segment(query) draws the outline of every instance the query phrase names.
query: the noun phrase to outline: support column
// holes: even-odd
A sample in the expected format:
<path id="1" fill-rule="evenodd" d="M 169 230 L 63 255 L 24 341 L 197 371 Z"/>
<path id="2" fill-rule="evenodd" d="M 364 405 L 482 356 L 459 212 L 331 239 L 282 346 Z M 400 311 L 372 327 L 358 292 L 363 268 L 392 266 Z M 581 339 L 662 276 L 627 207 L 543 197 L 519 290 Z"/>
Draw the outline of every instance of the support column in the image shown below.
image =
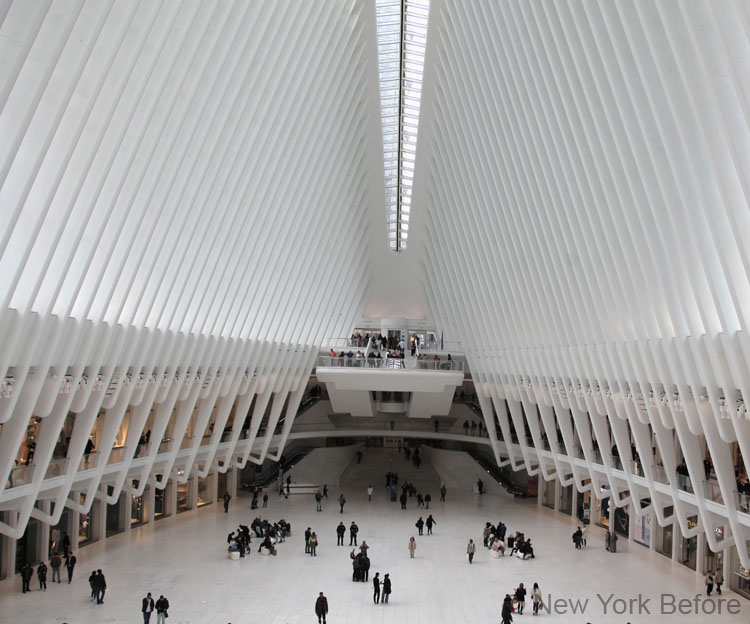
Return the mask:
<path id="1" fill-rule="evenodd" d="M 99 499 L 95 499 L 92 504 L 92 508 L 95 508 L 93 514 L 92 541 L 97 541 L 106 539 L 107 504 L 105 500 Z"/>
<path id="2" fill-rule="evenodd" d="M 79 545 L 80 512 L 70 508 L 71 525 L 69 535 L 71 543 L 71 552 L 78 554 Z M 72 496 L 78 496 L 75 492 Z"/>
<path id="3" fill-rule="evenodd" d="M 15 574 L 16 544 L 16 540 L 8 538 L 7 536 L 2 536 L 2 558 L 0 561 L 0 576 L 7 578 L 12 578 Z M 4 520 L 10 515 L 16 512 L 5 512 L 2 514 Z"/>
<path id="4" fill-rule="evenodd" d="M 537 506 L 539 507 L 543 506 L 543 499 L 545 487 L 545 483 L 542 478 L 538 480 L 537 495 Z"/>
<path id="5" fill-rule="evenodd" d="M 151 524 L 154 520 L 155 498 L 155 488 L 152 484 L 145 488 L 143 499 L 143 510 L 145 518 L 145 524 Z"/>
<path id="6" fill-rule="evenodd" d="M 177 511 L 177 483 L 175 479 L 171 479 L 171 483 L 167 486 L 166 491 L 167 515 L 176 515 Z"/>
<path id="7" fill-rule="evenodd" d="M 38 542 L 37 546 L 39 554 L 39 560 L 42 562 L 48 563 L 49 557 L 50 525 L 46 523 L 40 522 L 40 530 L 38 536 Z M 50 513 L 51 502 L 47 500 L 39 501 L 39 507 L 43 513 L 48 514 Z"/>
<path id="8" fill-rule="evenodd" d="M 125 497 L 121 501 L 119 522 L 124 532 L 130 531 L 131 527 L 132 499 L 132 494 L 128 492 L 123 491 L 121 496 Z"/>
<path id="9" fill-rule="evenodd" d="M 227 488 L 233 499 L 237 496 L 238 484 L 239 469 L 235 468 L 232 468 L 227 471 Z"/>
<path id="10" fill-rule="evenodd" d="M 703 576 L 703 566 L 705 559 L 704 554 L 707 547 L 706 543 L 705 532 L 698 533 L 696 544 L 696 573 Z"/>
<path id="11" fill-rule="evenodd" d="M 678 523 L 674 521 L 673 528 L 672 553 L 672 561 L 675 563 L 680 563 L 679 558 L 679 544 L 682 539 L 682 534 Z"/>
<path id="12" fill-rule="evenodd" d="M 560 511 L 560 501 L 561 491 L 562 487 L 559 479 L 555 479 L 555 494 L 554 507 L 555 511 Z"/>

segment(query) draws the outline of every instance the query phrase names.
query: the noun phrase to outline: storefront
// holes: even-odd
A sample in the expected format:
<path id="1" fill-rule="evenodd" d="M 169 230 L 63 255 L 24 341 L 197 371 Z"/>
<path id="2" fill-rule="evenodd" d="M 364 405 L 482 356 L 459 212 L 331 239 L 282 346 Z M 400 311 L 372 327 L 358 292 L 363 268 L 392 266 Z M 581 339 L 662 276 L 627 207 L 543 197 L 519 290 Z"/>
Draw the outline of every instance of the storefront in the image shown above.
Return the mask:
<path id="1" fill-rule="evenodd" d="M 219 472 L 217 476 L 217 485 L 216 500 L 220 502 L 223 498 L 225 493 L 229 491 L 228 480 L 228 472 Z"/>
<path id="2" fill-rule="evenodd" d="M 697 536 L 692 537 L 688 538 L 681 537 L 680 541 L 678 555 L 678 559 L 680 563 L 696 571 L 697 547 Z M 688 528 L 692 529 L 697 526 L 698 516 L 692 516 L 687 519 Z"/>
<path id="3" fill-rule="evenodd" d="M 553 509 L 555 508 L 556 486 L 557 482 L 556 479 L 548 481 L 544 481 L 542 485 L 542 504 L 546 507 Z"/>
<path id="4" fill-rule="evenodd" d="M 94 541 L 95 537 L 93 532 L 94 520 L 94 516 L 96 505 L 92 505 L 88 513 L 81 512 L 79 515 L 78 538 L 78 543 L 79 547 L 85 545 Z M 85 496 L 82 492 L 79 496 L 79 502 L 82 506 L 85 501 Z"/>
<path id="5" fill-rule="evenodd" d="M 170 482 L 162 489 L 154 489 L 154 508 L 153 512 L 154 520 L 158 520 L 162 518 L 167 517 L 172 513 L 169 507 L 169 496 L 174 483 Z M 157 474 L 157 478 L 161 477 Z"/>
<path id="6" fill-rule="evenodd" d="M 70 525 L 72 514 L 70 510 L 66 508 L 62 513 L 59 521 L 57 525 L 50 527 L 48 551 L 48 556 L 50 556 L 54 553 L 58 553 L 62 554 L 64 552 L 63 543 L 64 535 L 71 533 Z M 51 513 L 54 513 L 54 501 L 51 504 Z"/>
<path id="7" fill-rule="evenodd" d="M 596 524 L 609 530 L 610 505 L 611 501 L 609 496 L 596 501 Z M 610 492 L 610 488 L 608 484 L 601 487 L 602 492 Z"/>
<path id="8" fill-rule="evenodd" d="M 106 538 L 124 531 L 124 525 L 122 516 L 123 506 L 123 494 L 121 494 L 115 504 L 106 504 Z M 108 496 L 112 495 L 114 490 L 113 486 L 107 486 L 107 492 Z"/>
<path id="9" fill-rule="evenodd" d="M 591 523 L 591 494 L 590 490 L 580 492 L 577 498 L 577 505 L 576 516 L 585 526 Z M 583 480 L 581 484 L 585 486 L 590 484 L 590 480 Z"/>
<path id="10" fill-rule="evenodd" d="M 617 534 L 628 539 L 629 535 L 629 524 L 630 520 L 628 511 L 628 507 L 619 507 L 614 510 L 614 529 Z"/>
<path id="11" fill-rule="evenodd" d="M 706 574 L 710 571 L 714 571 L 718 568 L 723 568 L 724 552 L 722 551 L 717 553 L 711 550 L 707 542 L 704 549 L 704 553 L 702 565 L 702 574 Z M 715 537 L 718 542 L 724 539 L 724 527 L 716 527 L 714 530 Z"/>
<path id="12" fill-rule="evenodd" d="M 561 486 L 560 488 L 559 511 L 568 515 L 572 515 L 573 511 L 573 504 L 574 488 L 572 484 L 568 486 Z"/>
<path id="13" fill-rule="evenodd" d="M 198 478 L 197 507 L 201 507 L 213 503 L 213 498 L 214 494 L 213 491 L 214 474 L 210 474 L 204 478 Z"/>
<path id="14" fill-rule="evenodd" d="M 42 527 L 40 522 L 34 518 L 30 518 L 26 528 L 22 537 L 16 541 L 16 553 L 15 570 L 17 574 L 26 561 L 33 566 L 40 562 L 41 558 L 41 533 Z"/>
<path id="15" fill-rule="evenodd" d="M 674 528 L 672 524 L 656 529 L 655 534 L 656 539 L 655 550 L 665 556 L 671 558 L 674 538 Z M 673 512 L 673 508 L 669 506 L 664 509 L 664 516 L 670 516 Z"/>
<path id="16" fill-rule="evenodd" d="M 139 526 L 147 522 L 148 519 L 145 506 L 145 502 L 148 498 L 149 492 L 149 486 L 145 486 L 142 496 L 131 494 L 131 514 L 130 521 L 131 527 Z M 138 482 L 134 480 L 133 484 L 136 489 L 138 486 Z"/>
<path id="17" fill-rule="evenodd" d="M 177 512 L 178 514 L 192 509 L 191 490 L 192 488 L 193 478 L 189 478 L 187 482 L 181 483 L 180 482 L 176 483 L 177 491 Z"/>
<path id="18" fill-rule="evenodd" d="M 641 516 L 637 515 L 633 518 L 634 526 L 634 541 L 644 546 L 649 547 L 651 546 L 652 532 L 652 517 L 647 508 Z"/>
<path id="19" fill-rule="evenodd" d="M 730 563 L 728 583 L 730 588 L 746 598 L 750 599 L 750 570 L 743 567 L 740 562 L 736 546 L 730 548 Z M 748 553 L 750 556 L 750 546 L 748 546 Z"/>

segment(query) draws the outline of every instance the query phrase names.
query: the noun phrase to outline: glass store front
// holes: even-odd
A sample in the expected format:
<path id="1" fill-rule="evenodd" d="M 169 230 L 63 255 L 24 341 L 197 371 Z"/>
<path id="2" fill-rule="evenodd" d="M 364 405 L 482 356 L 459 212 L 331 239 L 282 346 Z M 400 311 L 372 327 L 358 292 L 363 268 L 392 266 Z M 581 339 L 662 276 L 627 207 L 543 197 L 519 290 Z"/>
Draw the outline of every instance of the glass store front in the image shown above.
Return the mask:
<path id="1" fill-rule="evenodd" d="M 750 569 L 744 568 L 740 562 L 736 546 L 730 549 L 730 563 L 729 578 L 726 579 L 731 589 L 746 598 L 750 599 Z M 748 554 L 750 554 L 750 546 L 748 546 Z"/>
<path id="2" fill-rule="evenodd" d="M 187 482 L 181 483 L 180 482 L 176 483 L 177 491 L 177 512 L 178 514 L 191 509 L 192 507 L 192 503 L 190 494 L 193 478 L 189 478 Z"/>
<path id="3" fill-rule="evenodd" d="M 94 541 L 93 527 L 94 515 L 96 506 L 92 505 L 88 513 L 81 512 L 79 515 L 78 540 L 79 547 L 85 545 Z M 79 496 L 79 502 L 82 506 L 85 501 L 85 496 L 82 492 Z"/>
<path id="4" fill-rule="evenodd" d="M 555 508 L 556 484 L 556 480 L 553 480 L 548 481 L 544 481 L 542 485 L 542 504 L 546 507 L 553 509 Z"/>
<path id="5" fill-rule="evenodd" d="M 683 536 L 680 540 L 678 555 L 680 563 L 694 570 L 696 569 L 697 549 L 697 535 L 686 539 Z M 692 529 L 697 525 L 698 516 L 692 516 L 687 519 L 688 527 Z"/>
<path id="6" fill-rule="evenodd" d="M 213 475 L 209 474 L 206 478 L 198 478 L 197 507 L 201 507 L 212 503 L 214 495 L 213 490 Z"/>
<path id="7" fill-rule="evenodd" d="M 155 489 L 154 494 L 154 508 L 153 512 L 154 516 L 154 520 L 158 520 L 162 518 L 167 517 L 171 514 L 171 510 L 169 508 L 169 498 L 170 488 L 174 486 L 172 483 L 168 483 L 164 489 Z"/>
<path id="8" fill-rule="evenodd" d="M 145 505 L 149 492 L 149 486 L 145 486 L 142 496 L 131 494 L 131 513 L 130 522 L 132 528 L 144 524 L 147 520 Z M 139 484 L 137 480 L 133 480 L 133 488 L 138 488 Z"/>
<path id="9" fill-rule="evenodd" d="M 655 550 L 666 557 L 672 558 L 672 551 L 674 535 L 674 529 L 673 525 L 663 527 L 657 527 L 655 533 L 656 539 Z M 669 506 L 664 509 L 664 516 L 670 516 L 673 512 L 672 506 Z"/>

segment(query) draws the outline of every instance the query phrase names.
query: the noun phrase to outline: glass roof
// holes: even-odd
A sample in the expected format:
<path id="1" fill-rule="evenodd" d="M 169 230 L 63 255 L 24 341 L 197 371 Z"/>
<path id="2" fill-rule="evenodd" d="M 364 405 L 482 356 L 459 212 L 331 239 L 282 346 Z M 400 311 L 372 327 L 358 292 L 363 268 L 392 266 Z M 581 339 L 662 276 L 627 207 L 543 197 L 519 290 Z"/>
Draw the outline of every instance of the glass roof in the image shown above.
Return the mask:
<path id="1" fill-rule="evenodd" d="M 429 0 L 375 0 L 377 22 L 381 103 L 386 195 L 386 228 L 389 248 L 395 251 L 405 250 L 407 246 L 420 102 L 429 9 Z"/>

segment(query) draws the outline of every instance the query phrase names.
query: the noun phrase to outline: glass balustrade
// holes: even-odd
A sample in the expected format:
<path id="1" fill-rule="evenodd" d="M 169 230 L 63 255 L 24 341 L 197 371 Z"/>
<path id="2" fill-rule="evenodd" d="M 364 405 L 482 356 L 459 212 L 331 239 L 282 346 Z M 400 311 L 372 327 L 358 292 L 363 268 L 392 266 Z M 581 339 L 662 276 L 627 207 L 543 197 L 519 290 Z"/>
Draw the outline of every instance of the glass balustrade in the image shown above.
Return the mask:
<path id="1" fill-rule="evenodd" d="M 337 357 L 319 356 L 317 363 L 318 367 L 372 369 L 405 370 L 436 371 L 460 372 L 464 370 L 463 362 L 455 360 L 422 360 L 415 358 L 370 358 L 351 356 Z"/>

